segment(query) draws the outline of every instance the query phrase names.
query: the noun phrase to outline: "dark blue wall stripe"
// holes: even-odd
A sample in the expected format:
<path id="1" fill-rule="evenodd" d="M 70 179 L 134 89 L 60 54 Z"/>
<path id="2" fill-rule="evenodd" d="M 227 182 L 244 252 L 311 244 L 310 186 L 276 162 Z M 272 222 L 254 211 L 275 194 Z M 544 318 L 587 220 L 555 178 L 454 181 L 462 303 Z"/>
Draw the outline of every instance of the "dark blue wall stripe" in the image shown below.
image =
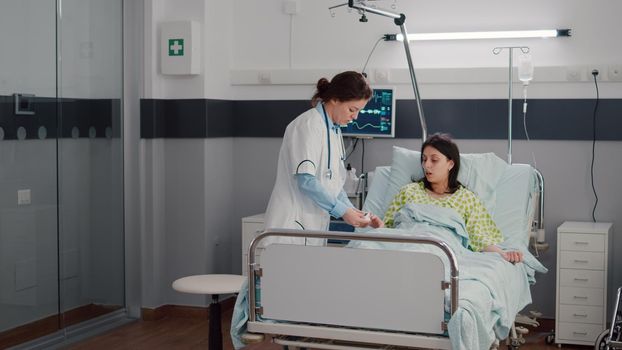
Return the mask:
<path id="1" fill-rule="evenodd" d="M 231 137 L 234 131 L 233 124 L 232 101 L 199 99 L 161 100 L 157 99 L 141 99 L 141 138 L 194 138 L 217 137 Z"/>
<path id="2" fill-rule="evenodd" d="M 204 99 L 194 100 L 161 100 L 143 99 L 141 103 L 141 138 L 184 137 L 281 137 L 288 123 L 311 106 L 308 100 L 229 101 Z M 500 99 L 452 100 L 423 100 L 429 132 L 447 132 L 460 139 L 507 139 L 507 100 Z M 592 115 L 595 103 L 595 99 L 531 99 L 528 106 L 527 123 L 530 138 L 545 140 L 592 140 Z M 597 140 L 622 140 L 622 99 L 600 99 L 597 115 Z M 421 133 L 415 100 L 398 100 L 396 107 L 396 138 L 420 138 Z M 522 101 L 516 99 L 513 104 L 513 139 L 525 139 L 523 128 Z"/>
<path id="3" fill-rule="evenodd" d="M 112 129 L 112 137 L 120 137 L 121 115 L 121 104 L 119 99 L 81 99 L 38 97 L 33 98 L 35 115 L 14 115 L 14 96 L 0 96 L 0 126 L 4 134 L 4 140 L 17 140 L 17 129 L 23 126 L 26 130 L 26 139 L 39 139 L 38 129 L 43 125 L 47 131 L 46 139 L 55 138 L 59 135 L 58 130 L 61 130 L 60 134 L 62 138 L 72 138 L 72 128 L 77 127 L 79 131 L 79 137 L 84 138 L 89 137 L 89 127 L 94 127 L 96 131 L 96 138 L 106 137 L 105 132 L 108 127 Z"/>

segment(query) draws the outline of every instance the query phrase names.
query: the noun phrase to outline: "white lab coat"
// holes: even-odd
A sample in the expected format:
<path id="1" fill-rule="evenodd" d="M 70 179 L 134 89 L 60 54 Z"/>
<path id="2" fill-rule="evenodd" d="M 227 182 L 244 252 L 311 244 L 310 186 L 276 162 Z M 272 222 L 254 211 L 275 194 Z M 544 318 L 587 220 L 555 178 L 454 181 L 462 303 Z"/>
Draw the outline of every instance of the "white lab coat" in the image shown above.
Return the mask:
<path id="1" fill-rule="evenodd" d="M 330 140 L 331 164 L 332 178 L 328 178 L 328 155 L 329 149 L 327 135 L 327 129 L 321 105 L 317 106 L 303 113 L 290 123 L 286 129 L 279 155 L 276 182 L 266 211 L 265 222 L 266 229 L 275 228 L 317 230 L 328 230 L 330 216 L 328 212 L 318 206 L 314 201 L 299 190 L 295 174 L 306 173 L 315 176 L 328 193 L 336 197 L 343 188 L 346 176 L 346 172 L 342 158 L 342 142 L 339 135 L 332 130 L 329 130 Z M 305 244 L 321 244 L 325 240 L 299 239 L 281 238 L 270 242 Z"/>

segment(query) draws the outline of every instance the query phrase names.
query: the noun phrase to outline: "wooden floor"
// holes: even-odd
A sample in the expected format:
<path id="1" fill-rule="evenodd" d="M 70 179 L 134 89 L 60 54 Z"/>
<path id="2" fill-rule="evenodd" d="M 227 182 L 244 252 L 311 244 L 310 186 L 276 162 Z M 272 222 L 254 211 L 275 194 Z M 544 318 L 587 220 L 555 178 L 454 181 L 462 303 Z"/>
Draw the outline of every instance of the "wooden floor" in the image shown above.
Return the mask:
<path id="1" fill-rule="evenodd" d="M 109 349 L 208 349 L 208 321 L 203 319 L 175 317 L 168 317 L 157 321 L 138 321 L 69 347 L 69 349 L 82 349 L 86 350 Z M 546 345 L 544 340 L 548 332 L 536 333 L 530 332 L 526 344 L 521 347 L 522 350 L 530 350 L 559 349 L 554 345 Z M 233 349 L 229 334 L 231 311 L 230 309 L 223 312 L 222 320 L 224 349 Z M 262 343 L 246 346 L 247 350 L 272 350 L 281 349 L 281 347 L 268 341 Z M 592 347 L 565 346 L 561 349 L 592 349 Z"/>

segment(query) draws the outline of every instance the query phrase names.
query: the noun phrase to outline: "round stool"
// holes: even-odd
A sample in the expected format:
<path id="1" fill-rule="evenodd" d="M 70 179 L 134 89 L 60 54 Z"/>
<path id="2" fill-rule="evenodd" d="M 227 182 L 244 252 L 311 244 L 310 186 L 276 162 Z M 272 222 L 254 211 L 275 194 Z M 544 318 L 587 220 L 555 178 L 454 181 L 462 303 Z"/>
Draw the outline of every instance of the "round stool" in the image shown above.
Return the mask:
<path id="1" fill-rule="evenodd" d="M 207 294 L 212 296 L 212 302 L 209 308 L 209 330 L 208 341 L 209 349 L 219 350 L 222 349 L 221 318 L 220 306 L 218 298 L 220 294 L 229 294 L 238 293 L 246 277 L 238 275 L 218 274 L 210 274 L 206 275 L 197 275 L 185 277 L 175 280 L 172 285 L 173 289 L 180 292 L 195 294 Z"/>

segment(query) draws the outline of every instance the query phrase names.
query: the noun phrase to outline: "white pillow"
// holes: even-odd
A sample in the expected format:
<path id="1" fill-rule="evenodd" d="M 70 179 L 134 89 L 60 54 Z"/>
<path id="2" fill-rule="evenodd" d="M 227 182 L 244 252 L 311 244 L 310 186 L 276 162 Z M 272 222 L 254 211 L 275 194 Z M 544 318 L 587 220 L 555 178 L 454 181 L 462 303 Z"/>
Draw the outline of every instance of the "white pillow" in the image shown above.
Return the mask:
<path id="1" fill-rule="evenodd" d="M 484 204 L 491 215 L 494 215 L 495 203 L 495 188 L 508 165 L 493 153 L 483 153 L 479 154 L 461 154 L 458 180 L 468 189 L 477 194 Z M 410 183 L 414 180 L 419 180 L 424 176 L 421 164 L 421 153 L 418 151 L 414 151 L 394 145 L 393 150 L 393 157 L 391 169 L 391 175 L 389 179 L 386 193 L 384 199 L 384 209 L 385 212 L 393 198 L 403 186 Z"/>
<path id="2" fill-rule="evenodd" d="M 383 217 L 386 211 L 386 206 L 384 205 L 384 201 L 387 187 L 391 172 L 390 166 L 379 166 L 374 170 L 373 181 L 369 185 L 369 190 L 366 196 L 363 208 L 363 211 L 370 212 L 378 216 Z"/>

